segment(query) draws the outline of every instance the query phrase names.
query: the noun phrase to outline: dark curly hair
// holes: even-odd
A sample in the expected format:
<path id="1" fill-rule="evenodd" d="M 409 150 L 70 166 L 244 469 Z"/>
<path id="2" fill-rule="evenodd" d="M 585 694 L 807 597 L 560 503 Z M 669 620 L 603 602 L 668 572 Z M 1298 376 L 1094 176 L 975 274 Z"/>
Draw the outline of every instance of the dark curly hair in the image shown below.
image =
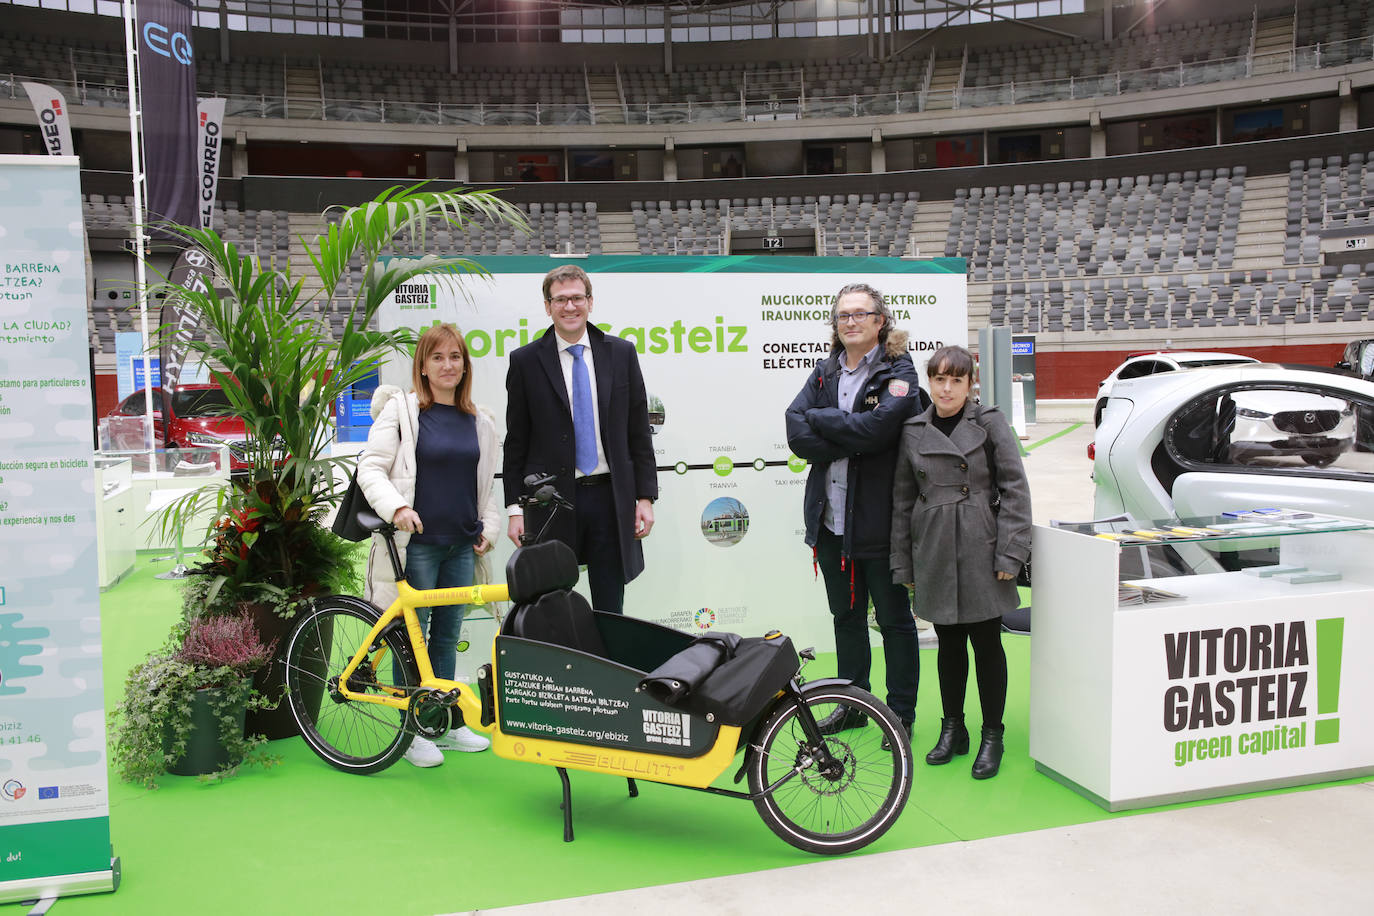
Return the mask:
<path id="1" fill-rule="evenodd" d="M 883 323 L 879 331 L 879 345 L 885 353 L 888 338 L 893 326 L 893 317 L 881 292 L 875 288 L 865 283 L 854 283 L 843 286 L 833 299 L 829 323 L 832 328 L 832 351 L 843 350 L 843 344 L 838 333 L 837 312 L 839 302 L 844 296 L 854 293 L 862 293 L 868 296 L 872 304 L 872 310 L 877 311 L 883 317 Z"/>

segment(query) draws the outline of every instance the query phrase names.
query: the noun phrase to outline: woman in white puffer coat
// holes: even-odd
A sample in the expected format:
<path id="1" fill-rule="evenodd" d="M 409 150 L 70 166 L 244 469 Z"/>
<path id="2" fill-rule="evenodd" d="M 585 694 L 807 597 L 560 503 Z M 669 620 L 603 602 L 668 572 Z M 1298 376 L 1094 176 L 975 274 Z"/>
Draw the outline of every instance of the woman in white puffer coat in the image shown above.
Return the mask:
<path id="1" fill-rule="evenodd" d="M 373 425 L 357 465 L 357 482 L 375 513 L 398 527 L 396 541 L 410 585 L 418 589 L 471 586 L 478 566 L 499 535 L 500 509 L 493 479 L 499 463 L 499 445 L 493 415 L 471 402 L 471 359 L 456 326 L 441 323 L 425 331 L 418 340 L 413 367 L 413 391 L 408 393 L 394 386 L 379 386 L 372 399 Z M 418 609 L 436 678 L 453 679 L 465 606 L 447 606 Z M 481 751 L 490 743 L 464 726 L 451 731 L 436 743 L 417 735 L 405 757 L 416 766 L 436 766 L 443 762 L 442 750 Z M 375 535 L 368 563 L 366 597 L 377 607 L 386 608 L 397 595 L 384 542 Z"/>

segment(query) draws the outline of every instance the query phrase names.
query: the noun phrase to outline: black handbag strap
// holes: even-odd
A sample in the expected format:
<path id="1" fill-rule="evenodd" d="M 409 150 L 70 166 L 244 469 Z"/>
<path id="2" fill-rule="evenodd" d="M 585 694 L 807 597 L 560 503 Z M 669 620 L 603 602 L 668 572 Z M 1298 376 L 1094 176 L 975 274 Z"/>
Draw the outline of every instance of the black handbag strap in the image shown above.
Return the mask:
<path id="1" fill-rule="evenodd" d="M 983 414 L 980 407 L 978 418 L 979 425 L 983 427 L 985 434 L 984 448 L 991 486 L 991 495 L 989 501 L 995 511 L 999 508 L 1001 500 L 994 445 L 986 425 L 981 422 Z"/>

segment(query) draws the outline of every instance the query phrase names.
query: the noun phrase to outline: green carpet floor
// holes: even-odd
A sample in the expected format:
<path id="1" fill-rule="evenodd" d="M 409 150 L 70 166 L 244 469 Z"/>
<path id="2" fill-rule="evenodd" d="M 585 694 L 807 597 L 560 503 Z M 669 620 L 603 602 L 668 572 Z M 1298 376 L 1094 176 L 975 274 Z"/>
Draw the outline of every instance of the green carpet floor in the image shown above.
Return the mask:
<path id="1" fill-rule="evenodd" d="M 554 770 L 481 755 L 450 754 L 441 768 L 420 771 L 402 762 L 383 773 L 366 777 L 339 773 L 322 762 L 297 738 L 272 744 L 284 764 L 269 770 L 251 769 L 223 784 L 202 784 L 192 778 L 166 777 L 160 789 L 149 791 L 110 778 L 113 852 L 123 860 L 123 884 L 116 893 L 60 900 L 60 912 L 156 914 L 255 912 L 428 914 L 488 908 L 789 866 L 817 860 L 777 840 L 747 802 L 641 782 L 641 797 L 628 799 L 623 779 L 572 772 L 576 842 L 562 843 L 559 780 Z M 922 651 L 924 673 L 917 722 L 918 769 L 910 802 L 894 829 L 860 855 L 1117 818 L 1036 771 L 1027 755 L 1028 637 L 1004 637 L 1010 672 L 1006 757 L 999 777 L 982 783 L 969 778 L 970 756 L 944 767 L 926 767 L 919 759 L 934 741 L 940 714 L 932 651 Z M 127 669 L 164 638 L 179 606 L 177 584 L 152 578 L 166 566 L 141 555 L 134 574 L 104 595 L 102 606 L 106 706 L 115 705 Z M 811 677 L 833 674 L 833 656 L 823 656 L 806 670 Z M 970 682 L 969 717 L 977 735 L 976 696 Z"/>

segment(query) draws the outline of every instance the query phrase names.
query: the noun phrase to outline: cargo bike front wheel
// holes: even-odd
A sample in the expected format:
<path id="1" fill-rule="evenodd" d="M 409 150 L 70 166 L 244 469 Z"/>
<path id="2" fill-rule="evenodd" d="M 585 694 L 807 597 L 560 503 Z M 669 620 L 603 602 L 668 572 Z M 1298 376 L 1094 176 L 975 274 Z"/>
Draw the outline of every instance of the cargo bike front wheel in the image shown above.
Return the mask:
<path id="1" fill-rule="evenodd" d="M 870 693 L 846 684 L 803 686 L 801 695 L 810 719 L 819 723 L 838 709 L 847 710 L 842 731 L 813 738 L 799 701 L 784 702 L 758 732 L 747 762 L 749 788 L 759 814 L 777 836 L 793 846 L 813 853 L 842 854 L 862 848 L 882 836 L 895 822 L 909 797 L 913 769 L 909 737 L 893 713 Z"/>

